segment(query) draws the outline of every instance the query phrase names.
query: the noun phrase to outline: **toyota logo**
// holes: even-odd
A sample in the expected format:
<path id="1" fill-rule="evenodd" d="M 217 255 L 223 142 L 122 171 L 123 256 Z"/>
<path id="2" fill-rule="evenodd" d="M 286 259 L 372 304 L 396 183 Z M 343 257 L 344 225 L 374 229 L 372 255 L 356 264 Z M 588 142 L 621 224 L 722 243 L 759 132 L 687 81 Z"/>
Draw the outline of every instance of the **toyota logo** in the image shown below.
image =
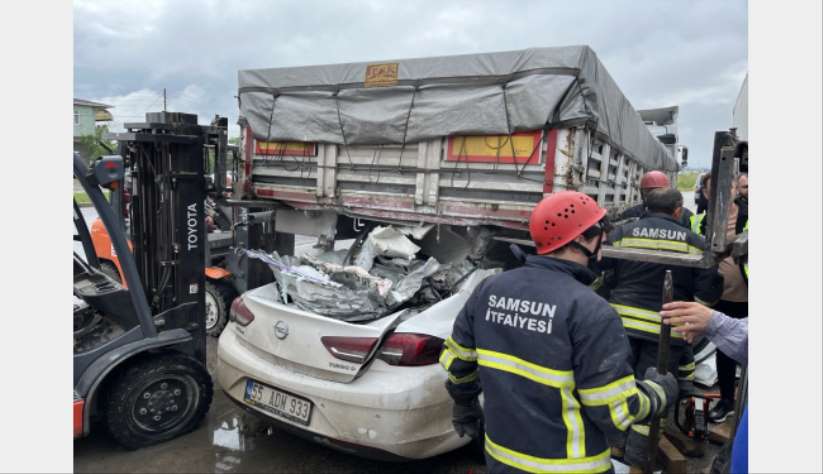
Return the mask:
<path id="1" fill-rule="evenodd" d="M 279 320 L 274 326 L 274 332 L 276 337 L 281 340 L 285 339 L 289 334 L 289 329 L 288 325 L 285 321 Z"/>

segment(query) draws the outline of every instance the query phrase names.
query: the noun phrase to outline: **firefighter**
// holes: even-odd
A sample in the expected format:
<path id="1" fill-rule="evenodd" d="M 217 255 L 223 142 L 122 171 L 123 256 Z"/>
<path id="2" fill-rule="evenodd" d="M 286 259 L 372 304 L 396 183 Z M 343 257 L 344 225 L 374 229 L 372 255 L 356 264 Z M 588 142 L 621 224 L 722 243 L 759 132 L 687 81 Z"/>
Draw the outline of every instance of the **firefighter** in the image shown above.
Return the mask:
<path id="1" fill-rule="evenodd" d="M 647 212 L 645 203 L 647 194 L 654 189 L 665 189 L 671 187 L 669 178 L 660 171 L 655 170 L 645 173 L 642 177 L 640 183 L 640 189 L 642 202 L 635 206 L 631 207 L 626 210 L 619 216 L 618 221 L 622 221 L 628 219 L 637 219 L 645 216 Z M 693 214 L 687 209 L 683 208 L 681 214 L 678 218 L 678 224 L 689 229 Z"/>
<path id="2" fill-rule="evenodd" d="M 599 258 L 601 241 L 605 233 L 605 212 L 586 194 L 566 190 L 543 199 L 531 212 L 529 227 L 538 254 L 527 256 L 524 266 L 489 277 L 475 289 L 456 319 L 451 336 L 446 341 L 439 361 L 448 373 L 447 390 L 454 400 L 453 423 L 459 436 L 483 437 L 489 472 L 612 472 L 609 446 L 622 446 L 629 426 L 665 412 L 677 394 L 677 381 L 671 374 L 661 375 L 653 367 L 637 381 L 628 362 L 630 347 L 619 318 L 613 309 L 589 287 L 595 276 L 587 267 Z M 477 399 L 482 388 L 485 397 L 482 412 Z"/>
<path id="3" fill-rule="evenodd" d="M 606 280 L 608 284 L 609 302 L 620 316 L 629 338 L 632 351 L 630 362 L 635 374 L 643 374 L 647 368 L 656 365 L 660 327 L 660 312 L 663 281 L 666 270 L 671 270 L 673 278 L 673 295 L 676 300 L 696 301 L 709 305 L 715 304 L 719 299 L 722 289 L 722 279 L 717 272 L 717 268 L 701 269 L 647 262 L 610 259 L 603 259 L 602 268 L 612 273 Z M 609 234 L 609 241 L 614 247 L 665 251 L 689 254 L 700 254 L 707 248 L 704 239 L 678 224 L 682 195 L 673 188 L 655 189 L 648 193 L 646 203 L 648 213 L 645 217 L 617 228 Z M 679 332 L 673 332 L 669 371 L 677 374 L 684 389 L 691 388 L 695 368 L 693 354 L 690 347 Z M 626 449 L 627 461 L 636 464 L 641 461 L 630 453 L 642 453 L 647 442 L 648 426 L 634 425 L 629 435 Z"/>

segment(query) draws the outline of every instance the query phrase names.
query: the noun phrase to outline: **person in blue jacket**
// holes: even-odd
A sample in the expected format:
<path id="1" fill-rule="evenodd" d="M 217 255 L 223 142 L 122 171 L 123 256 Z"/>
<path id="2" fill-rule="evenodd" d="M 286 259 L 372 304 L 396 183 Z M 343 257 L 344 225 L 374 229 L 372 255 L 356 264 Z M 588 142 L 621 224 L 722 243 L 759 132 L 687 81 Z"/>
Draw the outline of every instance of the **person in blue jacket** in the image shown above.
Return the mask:
<path id="1" fill-rule="evenodd" d="M 748 318 L 736 319 L 695 302 L 675 301 L 664 305 L 660 313 L 664 323 L 672 325 L 672 330 L 681 334 L 690 344 L 697 337 L 704 334 L 716 347 L 730 358 L 743 365 L 747 364 L 748 358 Z M 739 423 L 733 443 L 730 472 L 734 474 L 748 472 L 748 407 L 746 406 Z"/>

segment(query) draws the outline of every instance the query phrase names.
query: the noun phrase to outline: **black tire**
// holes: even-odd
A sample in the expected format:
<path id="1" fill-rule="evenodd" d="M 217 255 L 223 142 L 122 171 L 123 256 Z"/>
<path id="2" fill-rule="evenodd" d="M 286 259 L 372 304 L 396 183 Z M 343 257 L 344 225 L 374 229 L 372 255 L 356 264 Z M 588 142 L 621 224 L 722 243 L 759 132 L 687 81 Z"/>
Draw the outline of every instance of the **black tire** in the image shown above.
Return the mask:
<path id="1" fill-rule="evenodd" d="M 113 438 L 125 448 L 132 450 L 162 442 L 191 431 L 198 426 L 207 412 L 212 401 L 213 391 L 212 379 L 203 365 L 188 356 L 166 353 L 134 363 L 118 374 L 111 384 L 104 399 L 106 424 Z"/>
<path id="2" fill-rule="evenodd" d="M 114 263 L 109 261 L 105 261 L 101 260 L 100 263 L 100 270 L 105 274 L 117 282 L 122 284 L 122 280 L 118 270 Z"/>
<path id="3" fill-rule="evenodd" d="M 205 287 L 206 294 L 205 301 L 205 326 L 207 334 L 214 337 L 219 337 L 228 321 L 228 312 L 235 295 L 234 290 L 227 285 L 220 283 L 207 281 Z M 210 319 L 210 311 L 214 312 Z"/>

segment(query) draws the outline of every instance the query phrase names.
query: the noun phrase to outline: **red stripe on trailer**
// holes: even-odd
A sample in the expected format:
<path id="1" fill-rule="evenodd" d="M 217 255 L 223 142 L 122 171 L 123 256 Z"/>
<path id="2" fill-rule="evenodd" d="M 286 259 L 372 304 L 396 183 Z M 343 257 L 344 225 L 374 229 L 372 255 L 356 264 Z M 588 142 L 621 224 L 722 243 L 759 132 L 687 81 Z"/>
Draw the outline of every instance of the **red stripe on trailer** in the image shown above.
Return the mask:
<path id="1" fill-rule="evenodd" d="M 548 132 L 548 140 L 546 158 L 543 191 L 545 193 L 553 193 L 553 183 L 555 175 L 555 157 L 557 145 L 558 129 L 550 129 Z"/>
<path id="2" fill-rule="evenodd" d="M 254 139 L 252 135 L 250 126 L 246 125 L 243 130 L 245 135 L 244 146 L 244 154 L 245 162 L 244 166 L 245 170 L 245 180 L 243 186 L 244 193 L 252 193 L 252 183 L 251 179 L 252 175 L 253 149 Z"/>
<path id="3" fill-rule="evenodd" d="M 254 188 L 254 192 L 257 196 L 283 200 L 284 201 L 289 201 L 306 202 L 314 204 L 318 201 L 313 192 L 287 191 L 280 191 L 271 189 L 262 184 L 257 184 Z"/>

